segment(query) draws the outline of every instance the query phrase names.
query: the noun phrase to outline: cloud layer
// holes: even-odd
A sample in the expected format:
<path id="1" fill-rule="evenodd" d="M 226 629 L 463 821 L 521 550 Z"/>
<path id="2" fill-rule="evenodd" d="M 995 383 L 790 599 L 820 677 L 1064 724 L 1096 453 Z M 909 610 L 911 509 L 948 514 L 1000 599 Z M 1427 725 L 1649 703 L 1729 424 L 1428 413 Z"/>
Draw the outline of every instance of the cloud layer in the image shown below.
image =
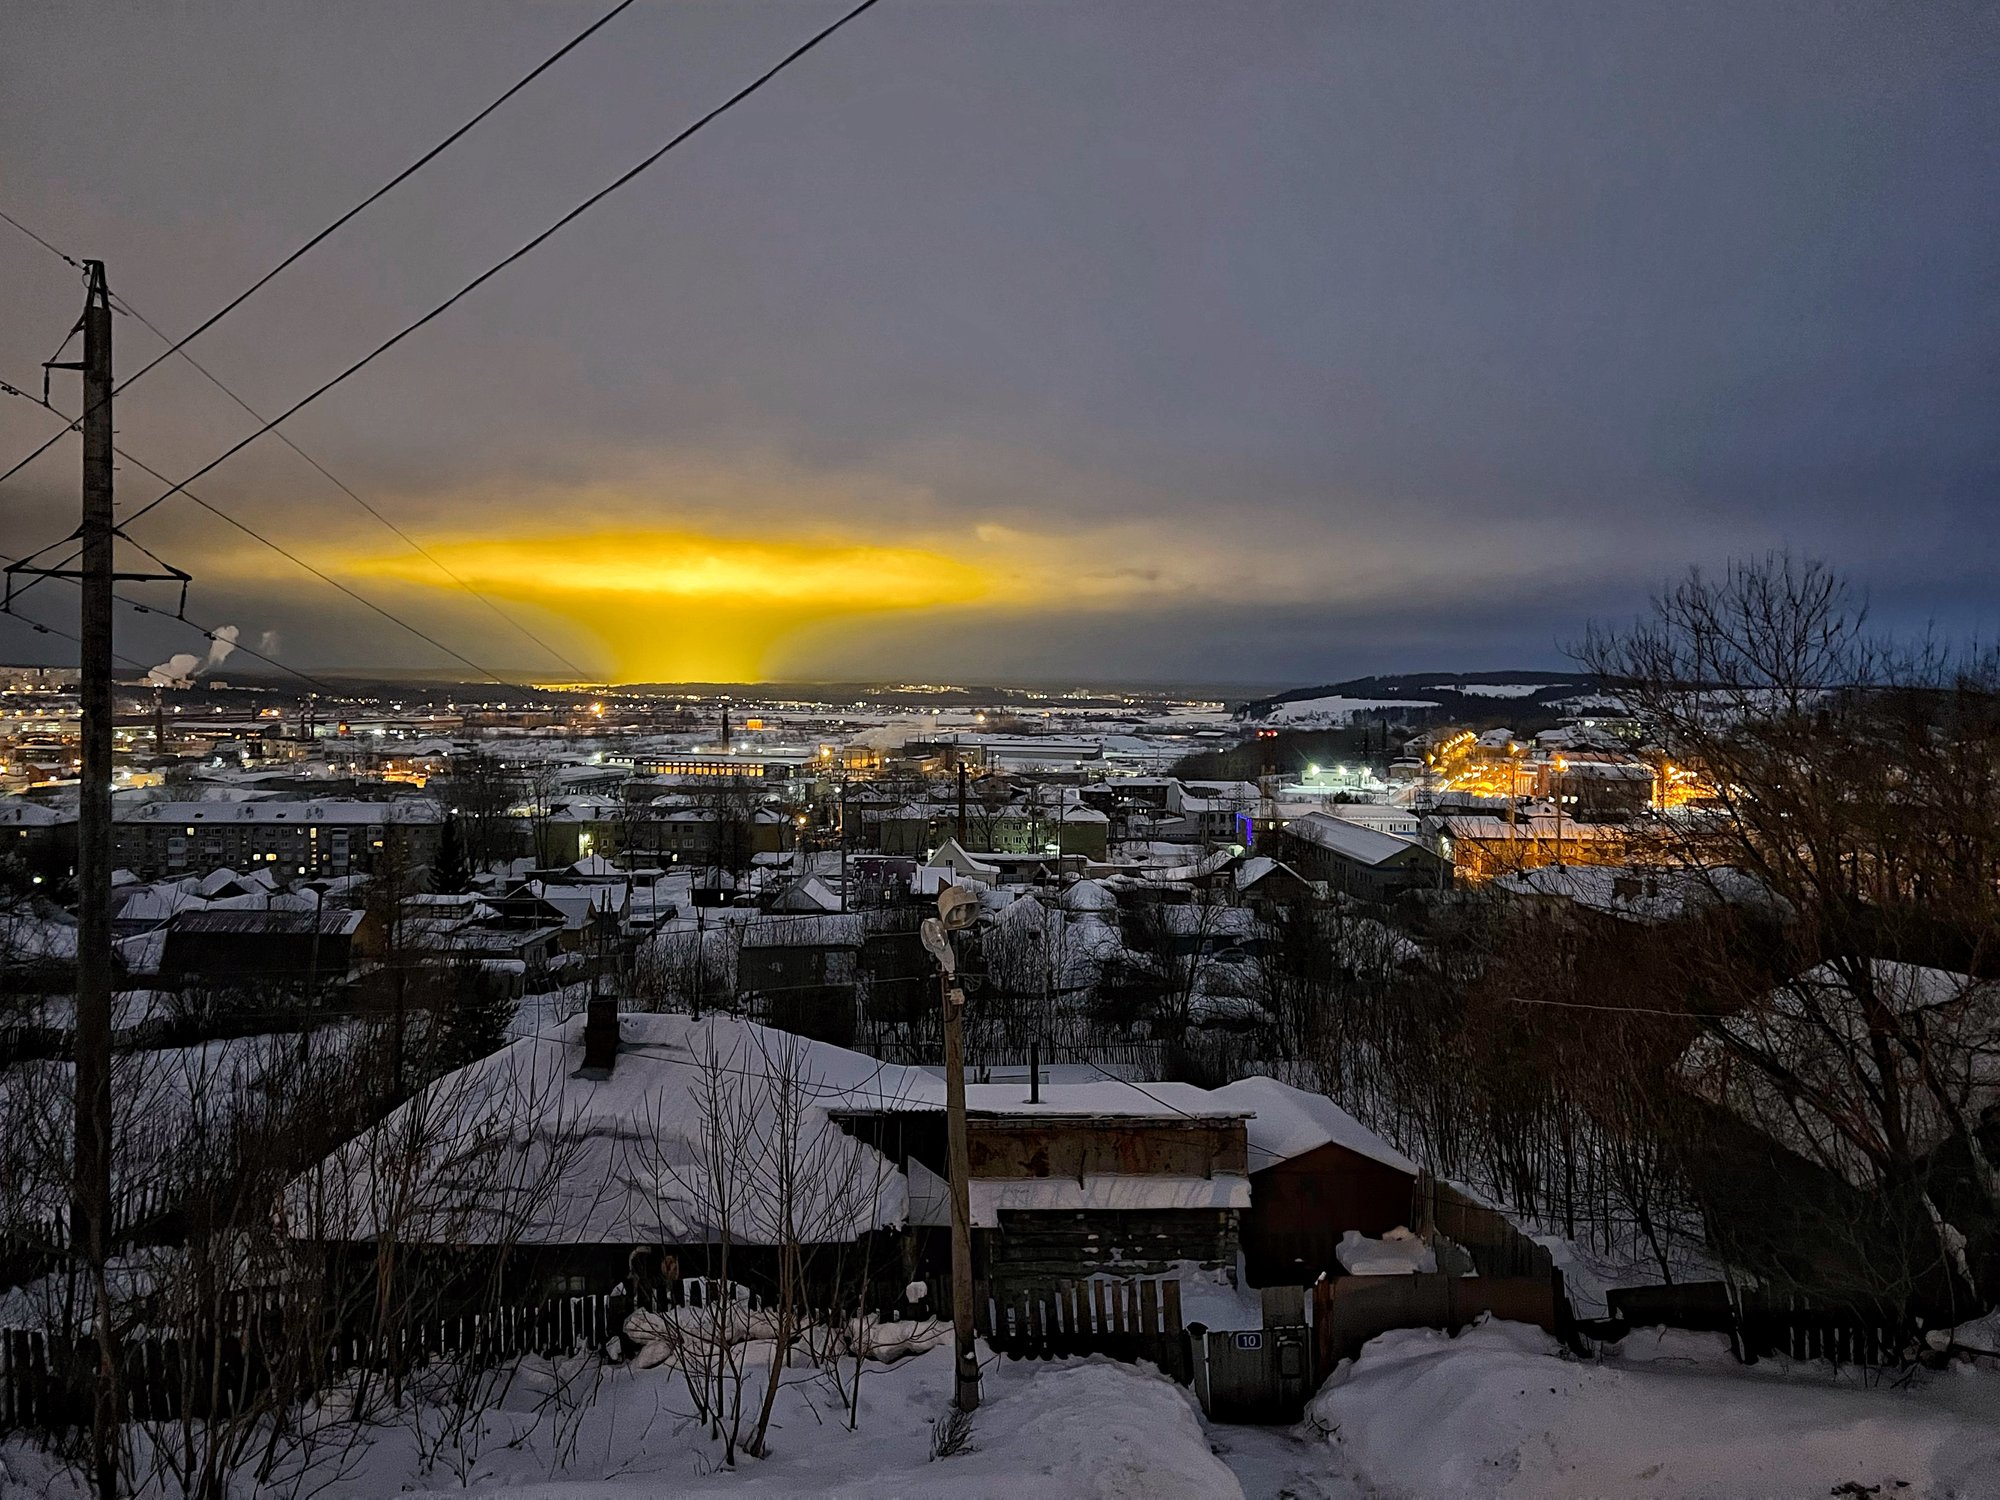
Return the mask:
<path id="1" fill-rule="evenodd" d="M 579 666 L 617 675 L 1030 675 L 1266 681 L 1378 669 L 1547 663 L 1592 613 L 1630 613 L 1663 573 L 1786 544 L 1852 567 L 1898 617 L 1991 630 L 2000 466 L 2000 182 L 2000 44 L 1991 7 L 1821 5 L 1679 8 L 1091 4 L 881 7 L 743 109 L 285 428 L 454 572 Z M 0 66 L 0 141 L 9 207 L 65 245 L 107 258 L 113 283 L 165 329 L 186 329 L 481 105 L 582 23 L 573 7 L 419 7 L 22 7 Z M 280 410 L 615 174 L 813 29 L 822 7 L 637 7 L 201 341 L 201 359 L 260 409 Z M 195 488 L 475 661 L 541 676 L 567 671 L 269 438 Z M 179 500 L 140 524 L 141 539 L 194 568 L 205 615 L 277 632 L 301 665 L 459 666 Z M 170 362 L 120 400 L 121 442 L 166 473 L 188 474 L 253 424 L 189 369 Z M 72 274 L 22 239 L 7 238 L 0 377 L 24 386 L 76 314 Z M 73 512 L 73 448 L 9 482 L 0 546 L 25 552 Z M 0 408 L 0 460 L 39 442 L 52 420 L 13 401 Z M 128 318 L 118 324 L 121 370 L 158 351 Z M 128 466 L 119 484 L 136 505 L 159 489 Z M 190 644 L 166 635 L 132 647 L 151 661 Z"/>

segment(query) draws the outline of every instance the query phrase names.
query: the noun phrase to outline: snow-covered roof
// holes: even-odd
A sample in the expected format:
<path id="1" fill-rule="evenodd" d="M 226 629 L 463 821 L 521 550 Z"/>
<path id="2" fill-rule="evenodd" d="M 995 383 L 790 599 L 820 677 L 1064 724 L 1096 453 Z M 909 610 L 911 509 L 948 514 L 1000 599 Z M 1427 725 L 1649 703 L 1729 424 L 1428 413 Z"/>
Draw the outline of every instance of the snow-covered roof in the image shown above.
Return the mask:
<path id="1" fill-rule="evenodd" d="M 1863 1186 L 1890 1154 L 1886 1130 L 1871 1111 L 1844 1111 L 1839 1104 L 1863 1088 L 1882 1098 L 1889 1093 L 1870 1046 L 1870 1010 L 1831 961 L 1809 970 L 1717 1023 L 1721 1036 L 1702 1036 L 1684 1053 L 1680 1068 L 1693 1088 L 1773 1139 Z M 1912 1152 L 1930 1152 L 2000 1103 L 2000 1064 L 1989 1042 L 2000 1022 L 2000 983 L 1946 970 L 1875 959 L 1863 967 L 1873 1000 L 1904 1035 L 1887 1051 L 1902 1108 L 1897 1123 Z M 1803 1087 L 1787 1090 L 1778 1079 L 1802 1079 Z"/>
<path id="2" fill-rule="evenodd" d="M 982 1117 L 1136 1118 L 1157 1119 L 1190 1118 L 1210 1121 L 1240 1119 L 1249 1110 L 1217 1098 L 1213 1092 L 1188 1083 L 1151 1081 L 1140 1084 L 1109 1078 L 1081 1083 L 1042 1083 L 1038 1102 L 1029 1102 L 1030 1086 L 1024 1082 L 967 1085 L 967 1114 Z"/>
<path id="3" fill-rule="evenodd" d="M 774 912 L 819 913 L 832 913 L 841 910 L 841 900 L 818 876 L 808 875 L 789 884 L 769 902 L 767 910 Z"/>
<path id="4" fill-rule="evenodd" d="M 1777 907 L 1781 901 L 1762 882 L 1730 867 L 1695 869 L 1571 864 L 1562 866 L 1548 865 L 1502 875 L 1493 884 L 1513 894 L 1565 898 L 1585 908 L 1639 922 L 1660 922 L 1676 919 L 1693 910 L 1724 905 Z"/>
<path id="5" fill-rule="evenodd" d="M 790 1214 L 802 1237 L 832 1243 L 904 1221 L 906 1180 L 892 1161 L 843 1132 L 830 1116 L 838 1108 L 869 1112 L 916 1098 L 942 1106 L 943 1084 L 930 1074 L 729 1017 L 634 1014 L 620 1017 L 620 1046 L 609 1078 L 580 1078 L 584 1017 L 518 1041 L 433 1083 L 325 1161 L 323 1171 L 295 1180 L 286 1198 L 291 1232 L 330 1239 L 362 1239 L 391 1226 L 406 1242 L 561 1244 L 690 1243 L 718 1237 L 718 1201 L 732 1202 L 728 1232 L 740 1244 L 771 1244 L 781 1237 L 781 1207 L 772 1189 L 774 1156 L 810 1167 L 796 1174 Z"/>
<path id="6" fill-rule="evenodd" d="M 950 868 L 962 874 L 997 876 L 1000 872 L 999 866 L 979 859 L 968 852 L 953 838 L 947 838 L 936 850 L 927 863 L 928 868 Z"/>
<path id="7" fill-rule="evenodd" d="M 1417 1165 L 1326 1096 L 1310 1093 L 1260 1074 L 1208 1091 L 1211 1098 L 1226 1107 L 1250 1113 L 1248 1130 L 1252 1171 L 1259 1170 L 1333 1144 L 1400 1171 L 1416 1174 Z"/>
<path id="8" fill-rule="evenodd" d="M 1378 865 L 1422 847 L 1412 840 L 1353 822 L 1331 814 L 1315 812 L 1290 822 L 1287 831 L 1306 841 L 1367 865 Z"/>
<path id="9" fill-rule="evenodd" d="M 55 809 L 14 797 L 0 797 L 0 824 L 19 827 L 46 827 L 75 821 L 75 813 L 64 814 Z"/>
<path id="10" fill-rule="evenodd" d="M 1117 906 L 1116 898 L 1106 885 L 1096 880 L 1080 877 L 1061 892 L 1059 899 L 1062 908 L 1073 913 L 1112 912 Z"/>

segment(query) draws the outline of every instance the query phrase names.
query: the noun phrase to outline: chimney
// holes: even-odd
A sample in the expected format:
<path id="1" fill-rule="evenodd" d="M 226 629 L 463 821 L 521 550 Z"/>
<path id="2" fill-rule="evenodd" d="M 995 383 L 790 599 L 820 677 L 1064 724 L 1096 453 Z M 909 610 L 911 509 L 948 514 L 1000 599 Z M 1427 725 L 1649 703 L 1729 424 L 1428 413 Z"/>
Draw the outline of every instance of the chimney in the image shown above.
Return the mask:
<path id="1" fill-rule="evenodd" d="M 588 1002 L 584 1035 L 584 1057 L 578 1076 L 595 1079 L 609 1078 L 612 1074 L 619 1045 L 619 1016 L 617 998 L 611 995 L 593 995 Z"/>
<path id="2" fill-rule="evenodd" d="M 726 752 L 730 742 L 729 710 L 726 702 L 720 709 L 720 732 L 719 743 Z"/>

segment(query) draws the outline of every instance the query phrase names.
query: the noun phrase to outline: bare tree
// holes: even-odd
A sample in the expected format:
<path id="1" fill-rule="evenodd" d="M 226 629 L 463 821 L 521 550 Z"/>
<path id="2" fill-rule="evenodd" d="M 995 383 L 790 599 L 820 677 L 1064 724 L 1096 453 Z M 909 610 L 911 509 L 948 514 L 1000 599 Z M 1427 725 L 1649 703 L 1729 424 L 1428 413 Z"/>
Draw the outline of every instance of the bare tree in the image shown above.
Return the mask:
<path id="1" fill-rule="evenodd" d="M 1748 986 L 1734 980 L 1734 954 L 1719 954 L 1705 1048 L 1691 1055 L 1696 1088 L 1846 1180 L 1862 1177 L 1880 1197 L 1907 1202 L 1933 1223 L 1938 1257 L 1964 1280 L 1978 1279 L 1965 1250 L 1966 1228 L 2000 1221 L 2000 1179 L 1981 1129 L 1983 1062 L 2000 1052 L 2000 1016 L 1977 980 L 1912 980 L 1908 963 L 1968 976 L 1986 971 L 2000 923 L 2000 675 L 1992 655 L 1953 654 L 1931 639 L 1901 644 L 1872 635 L 1847 585 L 1822 565 L 1777 555 L 1710 578 L 1695 573 L 1656 598 L 1650 617 L 1625 630 L 1595 632 L 1578 651 L 1584 663 L 1607 678 L 1673 758 L 1699 776 L 1710 794 L 1701 815 L 1663 821 L 1658 837 L 1685 867 L 1751 880 L 1785 916 L 1786 965 L 1776 984 Z M 1941 1148 L 1962 1152 L 1962 1224 L 1950 1223 L 1939 1204 Z M 1760 1100 L 1783 1100 L 1784 1127 Z"/>
<path id="2" fill-rule="evenodd" d="M 655 1098 L 631 1148 L 627 1179 L 667 1189 L 659 1197 L 635 1205 L 663 1241 L 702 1257 L 708 1273 L 694 1302 L 652 1316 L 635 1314 L 632 1332 L 648 1335 L 660 1361 L 672 1361 L 727 1464 L 765 1455 L 778 1391 L 797 1356 L 806 1356 L 801 1378 L 818 1379 L 840 1351 L 829 1335 L 842 1324 L 840 1303 L 862 1291 L 841 1281 L 857 1263 L 845 1248 L 873 1233 L 898 1207 L 888 1196 L 893 1170 L 879 1153 L 848 1136 L 827 1118 L 821 1101 L 831 1092 L 811 1070 L 809 1043 L 793 1035 L 731 1021 L 709 1021 L 701 1032 L 695 1077 L 684 1101 L 674 1088 Z"/>

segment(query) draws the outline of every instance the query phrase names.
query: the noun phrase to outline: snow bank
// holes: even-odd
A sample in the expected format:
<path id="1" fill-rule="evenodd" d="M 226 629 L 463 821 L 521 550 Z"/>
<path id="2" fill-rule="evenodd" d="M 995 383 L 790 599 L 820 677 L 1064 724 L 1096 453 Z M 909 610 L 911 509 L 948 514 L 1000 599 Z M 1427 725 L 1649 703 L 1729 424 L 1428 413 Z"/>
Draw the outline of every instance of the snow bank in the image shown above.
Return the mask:
<path id="1" fill-rule="evenodd" d="M 538 1437 L 517 1449 L 504 1447 L 505 1429 L 491 1435 L 468 1490 L 524 1500 L 654 1500 L 658 1495 L 825 1497 L 842 1500 L 945 1495 L 968 1500 L 1013 1500 L 1026 1495 L 1082 1500 L 1242 1500 L 1241 1486 L 1210 1450 L 1190 1397 L 1162 1375 L 1102 1359 L 1050 1364 L 983 1357 L 983 1404 L 974 1417 L 970 1451 L 931 1461 L 931 1420 L 947 1410 L 952 1354 L 947 1346 L 864 1377 L 860 1427 L 849 1432 L 824 1386 L 788 1382 L 778 1403 L 768 1460 L 741 1460 L 735 1473 L 721 1472 L 699 1426 L 673 1417 L 686 1404 L 679 1377 L 666 1369 L 614 1373 L 605 1380 L 568 1472 L 552 1476 Z M 438 1474 L 414 1485 L 384 1450 L 396 1445 L 385 1431 L 361 1473 L 329 1490 L 327 1500 L 388 1494 L 429 1484 L 438 1495 L 468 1493 Z M 496 1414 L 534 1430 L 547 1426 L 540 1414 L 527 1409 Z"/>
<path id="2" fill-rule="evenodd" d="M 1488 1322 L 1453 1338 L 1427 1329 L 1392 1332 L 1369 1343 L 1358 1360 L 1338 1368 L 1309 1408 L 1310 1420 L 1329 1435 L 1324 1455 L 1333 1473 L 1356 1472 L 1383 1497 L 1661 1497 L 1666 1500 L 1763 1495 L 1824 1495 L 1851 1482 L 1910 1498 L 1991 1494 L 2000 1468 L 2000 1375 L 1967 1371 L 1943 1375 L 1914 1390 L 1864 1389 L 1852 1372 L 1836 1378 L 1829 1367 L 1768 1361 L 1752 1368 L 1736 1365 L 1719 1335 L 1635 1334 L 1601 1364 L 1563 1358 L 1553 1339 L 1526 1325 Z"/>
<path id="3" fill-rule="evenodd" d="M 1388 1231 L 1379 1239 L 1372 1239 L 1353 1229 L 1346 1231 L 1335 1251 L 1342 1268 L 1353 1275 L 1404 1275 L 1416 1273 L 1435 1273 L 1438 1269 L 1435 1251 L 1407 1228 L 1399 1227 Z"/>

